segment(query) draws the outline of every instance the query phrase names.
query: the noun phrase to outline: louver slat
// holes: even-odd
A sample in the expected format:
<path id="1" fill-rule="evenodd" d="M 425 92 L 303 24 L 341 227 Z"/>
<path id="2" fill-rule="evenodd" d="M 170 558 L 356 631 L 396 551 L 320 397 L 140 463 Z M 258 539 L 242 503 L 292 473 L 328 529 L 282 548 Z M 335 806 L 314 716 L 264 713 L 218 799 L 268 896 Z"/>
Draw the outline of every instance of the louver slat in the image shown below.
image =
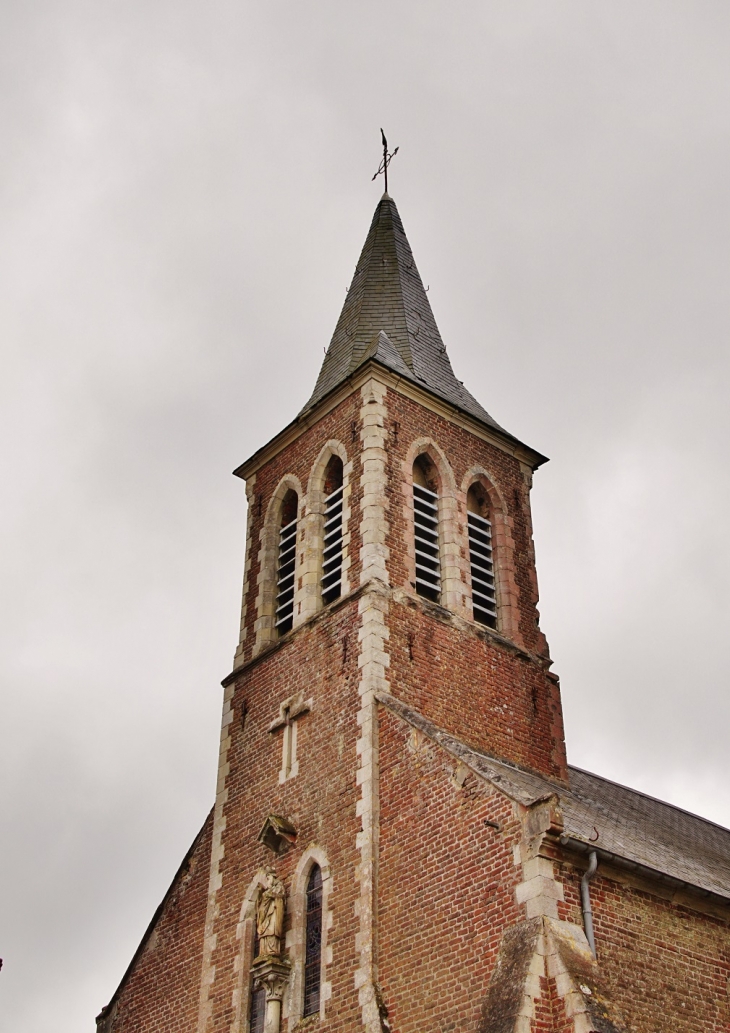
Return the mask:
<path id="1" fill-rule="evenodd" d="M 430 490 L 414 484 L 414 527 L 416 570 L 416 590 L 420 594 L 437 602 L 440 597 L 440 570 L 438 528 L 438 496 Z"/>
<path id="2" fill-rule="evenodd" d="M 275 626 L 281 635 L 291 629 L 293 622 L 294 596 L 294 581 L 296 550 L 297 519 L 296 518 L 280 530 L 277 575 L 277 589 L 275 619 Z"/>
<path id="3" fill-rule="evenodd" d="M 341 485 L 325 499 L 323 569 L 321 581 L 322 599 L 325 604 L 330 602 L 339 597 L 341 592 L 343 517 L 343 488 Z"/>
<path id="4" fill-rule="evenodd" d="M 474 619 L 487 626 L 496 628 L 497 620 L 496 598 L 494 582 L 494 572 L 491 542 L 491 525 L 489 520 L 477 514 L 468 512 L 468 526 Z"/>

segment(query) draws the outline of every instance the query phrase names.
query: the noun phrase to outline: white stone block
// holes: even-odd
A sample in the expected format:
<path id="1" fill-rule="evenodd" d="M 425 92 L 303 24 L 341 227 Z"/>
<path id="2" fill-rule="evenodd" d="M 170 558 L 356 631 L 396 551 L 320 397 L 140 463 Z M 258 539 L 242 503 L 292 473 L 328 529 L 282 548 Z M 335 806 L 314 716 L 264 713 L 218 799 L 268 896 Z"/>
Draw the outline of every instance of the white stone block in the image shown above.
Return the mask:
<path id="1" fill-rule="evenodd" d="M 546 858 L 536 857 L 526 861 L 523 867 L 523 877 L 525 882 L 537 877 L 542 877 L 552 880 L 554 879 L 554 870 L 552 861 Z"/>
<path id="2" fill-rule="evenodd" d="M 554 898 L 541 895 L 530 899 L 526 903 L 526 913 L 528 918 L 543 917 L 558 918 L 557 904 Z"/>

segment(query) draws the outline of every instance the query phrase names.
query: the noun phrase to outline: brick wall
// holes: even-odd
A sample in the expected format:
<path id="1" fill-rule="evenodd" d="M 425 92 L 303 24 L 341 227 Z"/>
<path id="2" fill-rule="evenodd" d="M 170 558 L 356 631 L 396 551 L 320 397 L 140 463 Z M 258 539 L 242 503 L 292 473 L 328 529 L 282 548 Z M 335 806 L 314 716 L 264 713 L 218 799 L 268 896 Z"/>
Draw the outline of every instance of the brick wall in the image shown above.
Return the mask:
<path id="1" fill-rule="evenodd" d="M 215 947 L 211 958 L 216 975 L 210 991 L 212 1033 L 245 1028 L 245 1014 L 237 1018 L 234 991 L 238 983 L 244 949 L 240 919 L 245 890 L 260 868 L 273 864 L 290 894 L 297 865 L 306 849 L 315 843 L 329 859 L 333 883 L 330 898 L 333 921 L 328 937 L 333 959 L 326 975 L 338 1008 L 328 1007 L 324 1029 L 353 1029 L 359 1025 L 359 1008 L 354 986 L 357 921 L 355 913 L 358 820 L 356 816 L 357 664 L 358 602 L 351 598 L 334 607 L 326 619 L 303 627 L 266 657 L 248 667 L 237 680 L 232 701 L 231 744 L 228 751 L 228 794 L 224 809 L 223 857 L 220 864 L 220 887 L 216 896 Z M 279 784 L 283 732 L 269 733 L 269 726 L 278 715 L 281 701 L 299 692 L 312 701 L 312 710 L 297 721 L 298 776 Z M 278 857 L 256 840 L 268 813 L 286 816 L 298 830 L 297 844 Z"/>
<path id="2" fill-rule="evenodd" d="M 438 613 L 435 608 L 418 600 L 406 598 L 390 608 L 391 683 L 394 694 L 442 728 L 459 737 L 468 745 L 556 778 L 567 777 L 559 693 L 556 683 L 547 675 L 544 666 L 517 652 L 495 643 L 494 639 L 474 625 Z"/>
<path id="3" fill-rule="evenodd" d="M 476 1030 L 484 996 L 506 926 L 523 918 L 522 909 L 515 901 L 515 887 L 521 876 L 512 854 L 521 832 L 510 802 L 472 774 L 458 771 L 456 762 L 435 745 L 381 707 L 380 714 L 380 755 L 381 793 L 378 934 L 379 978 L 393 1033 Z M 500 824 L 500 832 L 484 824 L 485 818 Z"/>
<path id="4" fill-rule="evenodd" d="M 677 1033 L 726 1033 L 730 1027 L 730 908 L 724 918 L 706 914 L 661 897 L 648 886 L 643 889 L 603 876 L 600 871 L 590 885 L 597 954 L 600 969 L 632 1033 L 655 1033 L 670 1028 Z M 581 923 L 579 884 L 581 873 L 566 864 L 562 872 L 565 890 L 566 919 Z"/>

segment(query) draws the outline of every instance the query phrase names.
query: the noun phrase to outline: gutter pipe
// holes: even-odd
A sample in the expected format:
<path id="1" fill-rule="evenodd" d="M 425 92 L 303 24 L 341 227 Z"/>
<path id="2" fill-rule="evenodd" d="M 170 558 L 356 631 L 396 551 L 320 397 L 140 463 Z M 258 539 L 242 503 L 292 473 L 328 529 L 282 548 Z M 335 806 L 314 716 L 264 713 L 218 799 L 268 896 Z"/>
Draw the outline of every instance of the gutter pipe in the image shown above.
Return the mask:
<path id="1" fill-rule="evenodd" d="M 581 880 L 581 901 L 584 925 L 586 936 L 594 958 L 596 957 L 596 952 L 589 884 L 594 877 L 597 871 L 598 861 L 596 850 L 589 850 L 589 866 Z"/>

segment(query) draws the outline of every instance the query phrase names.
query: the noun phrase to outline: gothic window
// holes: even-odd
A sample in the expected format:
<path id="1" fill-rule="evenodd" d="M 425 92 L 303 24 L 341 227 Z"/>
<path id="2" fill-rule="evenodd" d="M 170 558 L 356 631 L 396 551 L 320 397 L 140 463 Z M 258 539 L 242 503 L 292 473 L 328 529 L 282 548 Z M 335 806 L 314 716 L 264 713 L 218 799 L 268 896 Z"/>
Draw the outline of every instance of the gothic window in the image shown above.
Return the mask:
<path id="1" fill-rule="evenodd" d="M 296 545 L 298 502 L 297 493 L 289 488 L 283 500 L 280 516 L 277 568 L 275 619 L 275 628 L 280 636 L 292 629 L 294 606 Z"/>
<path id="2" fill-rule="evenodd" d="M 323 560 L 321 582 L 322 600 L 326 604 L 341 596 L 342 569 L 343 513 L 343 464 L 339 456 L 333 455 L 330 459 L 325 470 L 324 491 L 325 496 Z"/>
<path id="3" fill-rule="evenodd" d="M 423 454 L 415 460 L 413 467 L 414 521 L 416 590 L 418 594 L 437 602 L 440 600 L 441 578 L 439 551 L 438 504 L 438 483 L 435 467 L 427 455 Z"/>
<path id="4" fill-rule="evenodd" d="M 467 496 L 467 511 L 470 567 L 471 573 L 473 611 L 475 620 L 491 628 L 497 628 L 497 609 L 492 542 L 492 526 L 489 517 L 489 509 L 487 493 L 481 484 L 477 483 L 470 487 Z"/>
<path id="5" fill-rule="evenodd" d="M 322 919 L 322 875 L 321 868 L 315 864 L 312 869 L 308 880 L 306 898 L 306 936 L 304 986 L 304 1006 L 303 1013 L 305 1017 L 319 1012 L 320 1006 Z"/>
<path id="6" fill-rule="evenodd" d="M 263 1033 L 266 1007 L 266 993 L 265 988 L 261 987 L 255 990 L 252 984 L 250 996 L 249 1027 L 249 1033 Z M 255 961 L 259 953 L 259 939 L 254 919 L 254 940 L 252 957 Z"/>

